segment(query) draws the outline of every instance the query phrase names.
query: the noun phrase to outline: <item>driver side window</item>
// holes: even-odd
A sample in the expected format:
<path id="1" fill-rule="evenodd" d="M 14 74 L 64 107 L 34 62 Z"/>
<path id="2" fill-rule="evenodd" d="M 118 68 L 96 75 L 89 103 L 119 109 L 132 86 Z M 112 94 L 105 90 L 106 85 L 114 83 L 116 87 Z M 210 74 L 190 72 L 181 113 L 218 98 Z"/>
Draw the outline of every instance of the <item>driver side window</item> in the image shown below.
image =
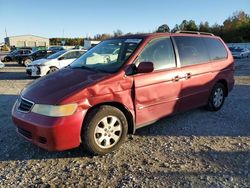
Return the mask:
<path id="1" fill-rule="evenodd" d="M 176 67 L 175 56 L 171 40 L 170 38 L 159 38 L 161 39 L 156 39 L 151 41 L 143 50 L 139 56 L 138 59 L 139 62 L 152 62 L 154 65 L 154 70 L 159 70 Z"/>

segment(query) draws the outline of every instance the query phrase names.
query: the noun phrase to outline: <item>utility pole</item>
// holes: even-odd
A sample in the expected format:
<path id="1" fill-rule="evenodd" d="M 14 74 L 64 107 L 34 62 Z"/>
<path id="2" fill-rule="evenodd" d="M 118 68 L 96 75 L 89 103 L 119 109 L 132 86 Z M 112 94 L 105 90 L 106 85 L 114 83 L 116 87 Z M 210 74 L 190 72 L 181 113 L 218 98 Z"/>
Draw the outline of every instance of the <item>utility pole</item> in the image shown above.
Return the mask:
<path id="1" fill-rule="evenodd" d="M 62 36 L 61 45 L 65 46 L 63 45 L 65 45 L 64 34 L 64 27 L 63 30 Z"/>
<path id="2" fill-rule="evenodd" d="M 6 39 L 8 37 L 6 28 L 5 27 L 5 31 Z"/>

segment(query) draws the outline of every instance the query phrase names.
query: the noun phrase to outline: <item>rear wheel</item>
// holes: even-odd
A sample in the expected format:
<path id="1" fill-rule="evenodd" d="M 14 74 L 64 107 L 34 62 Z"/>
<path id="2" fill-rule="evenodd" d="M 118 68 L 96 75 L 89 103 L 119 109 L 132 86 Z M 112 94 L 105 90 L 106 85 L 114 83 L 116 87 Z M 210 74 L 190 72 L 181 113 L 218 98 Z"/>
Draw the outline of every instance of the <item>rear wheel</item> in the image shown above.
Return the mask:
<path id="1" fill-rule="evenodd" d="M 11 58 L 9 57 L 5 57 L 4 60 L 6 62 L 10 62 L 11 60 Z"/>
<path id="2" fill-rule="evenodd" d="M 207 104 L 207 109 L 211 111 L 216 111 L 220 110 L 224 103 L 225 98 L 226 94 L 226 90 L 224 85 L 221 83 L 216 83 L 214 87 L 209 98 L 208 105 Z"/>
<path id="3" fill-rule="evenodd" d="M 86 120 L 83 128 L 82 135 L 83 146 L 89 151 L 94 154 L 103 155 L 112 151 L 120 147 L 120 146 L 126 138 L 128 130 L 127 120 L 124 114 L 118 109 L 114 107 L 105 105 L 100 107 L 93 110 L 87 115 Z"/>

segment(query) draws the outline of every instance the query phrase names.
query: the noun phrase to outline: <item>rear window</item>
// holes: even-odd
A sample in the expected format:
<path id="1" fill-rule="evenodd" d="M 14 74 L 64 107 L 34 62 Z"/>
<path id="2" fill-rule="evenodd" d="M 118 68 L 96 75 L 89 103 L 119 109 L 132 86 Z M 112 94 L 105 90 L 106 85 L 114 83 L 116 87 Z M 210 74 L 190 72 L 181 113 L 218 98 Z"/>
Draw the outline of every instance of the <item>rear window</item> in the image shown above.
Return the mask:
<path id="1" fill-rule="evenodd" d="M 210 57 L 211 60 L 219 60 L 227 58 L 227 51 L 224 46 L 222 42 L 218 39 L 210 38 L 203 38 L 207 47 Z"/>
<path id="2" fill-rule="evenodd" d="M 197 64 L 205 63 L 209 61 L 210 61 L 208 52 L 205 45 L 204 41 L 200 37 L 184 36 L 177 36 L 175 37 L 174 38 L 178 49 L 180 60 L 180 62 L 182 66 Z"/>

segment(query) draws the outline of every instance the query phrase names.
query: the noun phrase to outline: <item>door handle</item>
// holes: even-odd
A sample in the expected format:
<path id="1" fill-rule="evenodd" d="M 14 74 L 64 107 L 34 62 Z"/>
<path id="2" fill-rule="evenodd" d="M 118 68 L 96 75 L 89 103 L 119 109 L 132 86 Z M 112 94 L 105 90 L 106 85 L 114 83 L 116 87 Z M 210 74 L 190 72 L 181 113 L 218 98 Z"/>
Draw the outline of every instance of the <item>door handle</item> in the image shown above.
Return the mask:
<path id="1" fill-rule="evenodd" d="M 178 75 L 176 76 L 171 80 L 177 82 L 181 79 L 180 78 Z"/>
<path id="2" fill-rule="evenodd" d="M 190 79 L 191 77 L 191 73 L 186 73 L 185 75 L 185 79 Z"/>

